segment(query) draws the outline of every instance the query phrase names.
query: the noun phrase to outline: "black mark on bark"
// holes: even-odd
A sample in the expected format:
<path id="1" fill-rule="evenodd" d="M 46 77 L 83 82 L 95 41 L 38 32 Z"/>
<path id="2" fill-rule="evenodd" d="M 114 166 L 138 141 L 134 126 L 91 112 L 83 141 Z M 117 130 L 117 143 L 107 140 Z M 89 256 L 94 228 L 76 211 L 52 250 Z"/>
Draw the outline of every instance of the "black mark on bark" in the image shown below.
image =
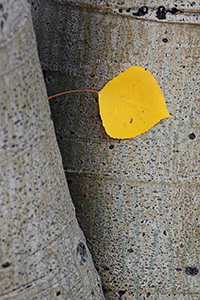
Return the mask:
<path id="1" fill-rule="evenodd" d="M 138 12 L 134 13 L 133 11 L 132 15 L 135 16 L 143 16 L 147 14 L 148 12 L 148 7 L 144 6 L 140 7 L 138 10 Z"/>
<path id="2" fill-rule="evenodd" d="M 87 261 L 88 256 L 86 248 L 84 244 L 85 243 L 79 242 L 77 246 L 76 252 L 78 260 L 79 260 L 80 265 L 84 265 Z"/>
<path id="3" fill-rule="evenodd" d="M 185 273 L 188 275 L 194 276 L 198 274 L 199 271 L 197 267 L 191 267 L 187 266 L 185 269 Z"/>

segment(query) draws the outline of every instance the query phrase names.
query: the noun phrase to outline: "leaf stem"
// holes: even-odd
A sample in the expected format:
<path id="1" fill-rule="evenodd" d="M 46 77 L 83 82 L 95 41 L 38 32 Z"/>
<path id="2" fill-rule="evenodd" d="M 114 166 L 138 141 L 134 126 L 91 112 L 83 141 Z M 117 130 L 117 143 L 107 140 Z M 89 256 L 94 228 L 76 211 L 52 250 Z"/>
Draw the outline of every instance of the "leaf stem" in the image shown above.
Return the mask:
<path id="1" fill-rule="evenodd" d="M 68 91 L 53 95 L 48 98 L 48 100 L 49 100 L 58 96 L 59 96 L 72 93 L 83 92 L 93 92 L 99 94 L 99 92 L 94 90 L 70 90 L 72 91 Z"/>

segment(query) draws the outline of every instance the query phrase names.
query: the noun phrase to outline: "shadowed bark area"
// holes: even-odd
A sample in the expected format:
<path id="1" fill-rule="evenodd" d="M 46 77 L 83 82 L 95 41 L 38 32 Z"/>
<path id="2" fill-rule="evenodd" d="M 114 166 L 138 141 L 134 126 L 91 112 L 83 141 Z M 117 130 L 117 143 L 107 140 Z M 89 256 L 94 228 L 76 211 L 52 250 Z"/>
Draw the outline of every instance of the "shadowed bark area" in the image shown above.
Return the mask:
<path id="1" fill-rule="evenodd" d="M 0 300 L 55 299 L 69 299 L 73 300 L 82 299 L 104 299 L 98 274 L 95 269 L 84 237 L 77 223 L 73 206 L 64 174 L 60 153 L 57 145 L 43 78 L 37 52 L 35 37 L 33 30 L 29 6 L 25 0 L 11 1 L 4 0 L 0 4 L 0 98 L 1 116 L 0 131 L 1 135 L 0 164 L 0 226 L 1 230 L 0 239 Z"/>
<path id="2" fill-rule="evenodd" d="M 59 97 L 50 101 L 57 137 L 61 151 L 64 167 L 80 224 L 85 234 L 96 266 L 102 278 L 106 299 L 153 300 L 198 300 L 200 292 L 199 255 L 200 251 L 199 236 L 199 149 L 198 145 L 199 129 L 199 104 L 200 82 L 199 70 L 200 50 L 199 43 L 200 31 L 199 6 L 198 2 L 178 1 L 167 1 L 143 1 L 139 0 L 111 1 L 55 1 L 33 0 L 32 10 L 40 58 L 49 96 L 66 90 L 79 89 L 90 89 L 101 90 L 109 80 L 132 65 L 139 65 L 147 69 L 153 74 L 160 86 L 165 97 L 168 110 L 173 118 L 161 121 L 147 132 L 133 139 L 121 141 L 109 138 L 103 129 L 99 114 L 97 96 L 89 94 L 76 94 Z"/>

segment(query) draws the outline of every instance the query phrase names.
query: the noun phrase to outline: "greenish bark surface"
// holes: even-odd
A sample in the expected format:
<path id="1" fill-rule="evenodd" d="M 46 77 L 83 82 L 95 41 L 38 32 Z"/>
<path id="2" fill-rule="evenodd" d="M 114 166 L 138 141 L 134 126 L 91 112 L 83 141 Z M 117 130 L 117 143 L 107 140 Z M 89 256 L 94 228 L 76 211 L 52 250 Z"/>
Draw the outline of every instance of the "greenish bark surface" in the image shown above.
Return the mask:
<path id="1" fill-rule="evenodd" d="M 43 78 L 37 52 L 35 37 L 32 26 L 30 10 L 26 0 L 10 1 L 5 0 L 0 2 L 0 106 L 1 110 L 0 127 L 1 142 L 0 155 L 0 300 L 23 300 L 32 299 L 50 300 L 57 299 L 82 300 L 104 299 L 98 274 L 95 269 L 83 235 L 76 220 L 75 213 L 64 174 L 60 153 L 57 145 Z"/>
<path id="2" fill-rule="evenodd" d="M 174 118 L 163 120 L 147 132 L 133 139 L 127 140 L 117 140 L 109 138 L 104 130 L 100 119 L 96 94 L 76 94 L 64 96 L 51 100 L 52 112 L 64 166 L 79 222 L 85 234 L 95 263 L 103 282 L 106 299 L 198 300 L 200 293 L 199 255 L 200 251 L 199 236 L 199 149 L 198 145 L 199 129 L 199 106 L 200 78 L 199 73 L 200 47 L 199 4 L 182 1 L 166 1 L 133 1 L 86 1 L 53 1 L 33 0 L 32 10 L 40 58 L 49 95 L 67 90 L 91 88 L 99 91 L 109 80 L 132 65 L 140 65 L 152 72 L 159 84 L 166 99 L 167 108 Z M 140 9 L 144 5 L 148 8 L 148 13 L 141 15 L 137 15 Z M 166 10 L 159 8 L 163 4 Z"/>

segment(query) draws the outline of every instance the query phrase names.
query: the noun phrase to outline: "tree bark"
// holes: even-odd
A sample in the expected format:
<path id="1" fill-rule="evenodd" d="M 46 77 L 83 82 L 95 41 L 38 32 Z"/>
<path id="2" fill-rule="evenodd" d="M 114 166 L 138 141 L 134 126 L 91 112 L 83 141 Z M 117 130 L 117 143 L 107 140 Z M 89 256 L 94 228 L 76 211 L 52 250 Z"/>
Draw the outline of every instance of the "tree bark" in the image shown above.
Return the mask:
<path id="1" fill-rule="evenodd" d="M 152 72 L 159 84 L 166 99 L 167 107 L 173 118 L 163 120 L 147 132 L 133 139 L 121 141 L 109 138 L 103 129 L 99 114 L 96 96 L 88 94 L 73 94 L 50 100 L 52 112 L 65 169 L 80 224 L 87 238 L 95 263 L 103 282 L 106 299 L 157 299 L 162 300 L 199 299 L 200 291 L 199 255 L 200 251 L 199 234 L 199 152 L 198 148 L 200 79 L 199 72 L 200 48 L 199 3 L 183 1 L 171 1 L 169 6 L 168 1 L 74 1 L 54 1 L 34 0 L 32 9 L 41 62 L 49 95 L 73 89 L 91 89 L 99 90 L 112 78 L 132 65 L 140 65 Z"/>
<path id="2" fill-rule="evenodd" d="M 98 274 L 95 269 L 83 235 L 76 221 L 74 207 L 71 200 L 62 165 L 60 154 L 57 145 L 43 78 L 37 52 L 35 37 L 32 26 L 30 8 L 25 0 L 11 1 L 3 0 L 0 4 L 0 86 L 1 118 L 0 129 L 1 133 L 0 192 L 1 197 L 0 208 L 0 226 L 1 230 L 0 239 L 0 300 L 55 299 L 69 299 L 73 300 L 82 299 L 104 299 Z"/>

